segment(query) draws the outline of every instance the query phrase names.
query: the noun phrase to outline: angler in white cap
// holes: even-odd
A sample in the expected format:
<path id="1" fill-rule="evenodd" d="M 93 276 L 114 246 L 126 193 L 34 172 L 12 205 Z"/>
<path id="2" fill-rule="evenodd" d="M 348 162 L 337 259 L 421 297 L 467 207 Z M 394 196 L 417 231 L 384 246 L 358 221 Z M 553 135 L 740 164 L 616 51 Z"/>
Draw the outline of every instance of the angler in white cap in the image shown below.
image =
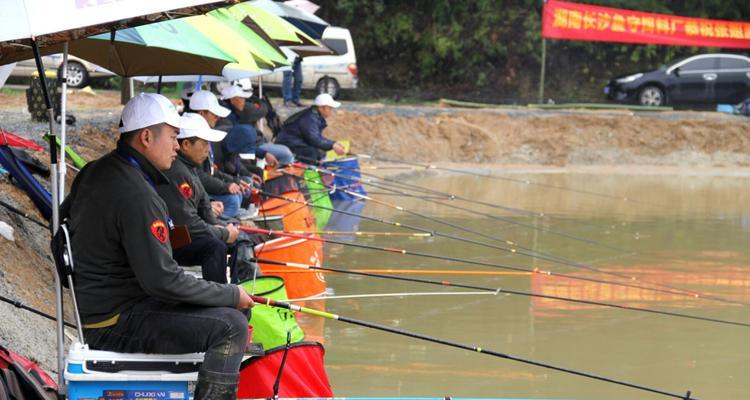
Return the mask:
<path id="1" fill-rule="evenodd" d="M 155 189 L 170 182 L 161 171 L 169 169 L 176 156 L 178 133 L 183 124 L 172 103 L 159 94 L 140 94 L 128 102 L 123 110 L 119 128 L 121 135 L 114 151 L 86 165 L 76 177 L 70 194 L 62 205 L 61 216 L 70 228 L 79 308 L 86 343 L 93 349 L 132 353 L 181 353 L 206 352 L 199 373 L 194 399 L 234 399 L 247 337 L 247 316 L 242 310 L 252 307 L 253 303 L 246 291 L 238 286 L 207 281 L 184 274 L 172 257 L 170 238 L 171 220 L 166 206 Z"/>
<path id="2" fill-rule="evenodd" d="M 265 159 L 266 163 L 273 167 L 278 166 L 278 161 L 275 155 L 259 146 L 258 133 L 256 129 L 253 125 L 243 122 L 241 116 L 244 112 L 247 98 L 252 97 L 252 92 L 245 91 L 239 86 L 235 85 L 231 85 L 223 88 L 221 98 L 228 103 L 230 114 L 220 121 L 217 128 L 229 132 L 223 145 L 229 158 L 238 155 L 242 159 Z M 235 160 L 229 160 L 229 163 L 237 164 Z"/>
<path id="3" fill-rule="evenodd" d="M 214 163 L 223 164 L 223 158 L 221 142 L 211 146 L 216 154 L 209 153 L 209 158 L 201 164 L 201 168 L 197 172 L 201 182 L 211 198 L 222 202 L 224 207 L 223 215 L 230 218 L 236 217 L 242 213 L 241 204 L 244 197 L 249 197 L 251 187 L 239 174 L 232 175 L 214 168 Z M 229 115 L 231 111 L 221 105 L 215 95 L 211 91 L 201 90 L 194 93 L 190 99 L 190 106 L 193 111 L 204 118 L 210 128 L 215 128 L 219 120 Z M 217 156 L 218 160 L 212 157 Z"/>
<path id="4" fill-rule="evenodd" d="M 171 218 L 177 226 L 186 226 L 192 240 L 190 244 L 175 249 L 173 255 L 180 265 L 201 265 L 204 279 L 226 283 L 226 264 L 227 244 L 235 243 L 240 230 L 232 224 L 224 226 L 220 224 L 213 212 L 208 195 L 198 175 L 198 171 L 209 155 L 210 142 L 220 142 L 227 134 L 222 131 L 211 129 L 204 118 L 194 113 L 185 113 L 182 117 L 182 127 L 177 138 L 179 147 L 177 159 L 165 173 L 171 182 L 167 185 L 161 185 L 156 189 L 167 205 Z"/>
<path id="5" fill-rule="evenodd" d="M 281 144 L 286 146 L 301 160 L 308 163 L 317 163 L 323 156 L 325 151 L 333 150 L 341 156 L 346 152 L 343 145 L 333 140 L 328 139 L 323 136 L 323 131 L 327 126 L 326 120 L 332 116 L 336 108 L 340 107 L 341 103 L 337 102 L 327 92 L 316 96 L 313 106 L 305 110 L 291 116 L 286 120 L 276 139 L 276 144 Z"/>
<path id="6" fill-rule="evenodd" d="M 226 106 L 230 109 L 231 113 L 217 124 L 216 128 L 229 132 L 229 136 L 226 140 L 225 146 L 229 153 L 237 153 L 246 159 L 248 154 L 253 154 L 260 158 L 264 158 L 269 165 L 290 165 L 294 160 L 292 152 L 285 146 L 272 143 L 267 139 L 257 125 L 257 121 L 267 116 L 269 112 L 269 104 L 258 96 L 253 95 L 252 86 L 249 80 L 240 80 L 237 85 L 224 88 L 222 92 L 222 99 L 227 102 Z M 239 128 L 233 131 L 239 125 L 249 125 L 245 128 Z"/>

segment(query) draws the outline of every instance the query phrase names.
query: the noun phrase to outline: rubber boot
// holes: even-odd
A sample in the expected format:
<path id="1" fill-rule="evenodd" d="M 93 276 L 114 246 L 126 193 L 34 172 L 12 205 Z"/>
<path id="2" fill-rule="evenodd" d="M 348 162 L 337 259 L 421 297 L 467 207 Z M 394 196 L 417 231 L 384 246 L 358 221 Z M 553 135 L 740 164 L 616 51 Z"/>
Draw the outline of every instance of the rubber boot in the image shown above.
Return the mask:
<path id="1" fill-rule="evenodd" d="M 237 395 L 237 390 L 239 378 L 239 374 L 220 373 L 212 372 L 200 371 L 194 394 L 194 400 L 235 400 Z"/>

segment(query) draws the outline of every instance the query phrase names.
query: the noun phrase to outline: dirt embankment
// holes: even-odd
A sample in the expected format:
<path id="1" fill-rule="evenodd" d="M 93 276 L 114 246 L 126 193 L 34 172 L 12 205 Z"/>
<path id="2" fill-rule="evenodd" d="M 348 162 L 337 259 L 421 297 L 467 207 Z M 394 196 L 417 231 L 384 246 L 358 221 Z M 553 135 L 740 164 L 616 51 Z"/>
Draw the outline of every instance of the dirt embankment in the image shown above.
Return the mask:
<path id="1" fill-rule="evenodd" d="M 389 113 L 370 115 L 342 110 L 332 120 L 328 129 L 333 137 L 353 139 L 353 151 L 377 155 L 387 158 L 434 162 L 458 162 L 508 164 L 575 165 L 610 164 L 689 165 L 723 166 L 730 165 L 750 165 L 750 120 L 743 117 L 723 116 L 712 113 L 678 112 L 663 114 L 643 115 L 621 112 L 497 112 L 485 111 L 444 113 L 432 116 L 410 117 Z"/>

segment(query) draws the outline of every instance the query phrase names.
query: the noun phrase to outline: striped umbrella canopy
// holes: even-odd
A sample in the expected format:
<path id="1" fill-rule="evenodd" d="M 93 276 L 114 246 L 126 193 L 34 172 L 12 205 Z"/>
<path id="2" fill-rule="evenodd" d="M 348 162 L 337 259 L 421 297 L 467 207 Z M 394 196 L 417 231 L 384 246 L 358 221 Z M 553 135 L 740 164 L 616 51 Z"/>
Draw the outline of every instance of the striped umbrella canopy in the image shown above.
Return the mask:
<path id="1" fill-rule="evenodd" d="M 217 10 L 207 15 L 187 18 L 186 22 L 191 24 L 208 37 L 215 41 L 218 45 L 234 57 L 241 61 L 244 57 L 252 57 L 260 68 L 272 69 L 282 66 L 288 65 L 286 58 L 277 46 L 232 17 L 226 10 Z"/>
<path id="2" fill-rule="evenodd" d="M 318 45 L 317 41 L 295 26 L 284 19 L 250 2 L 245 2 L 236 5 L 224 8 L 229 13 L 236 19 L 243 22 L 250 27 L 256 26 L 261 29 L 272 39 L 279 45 Z"/>

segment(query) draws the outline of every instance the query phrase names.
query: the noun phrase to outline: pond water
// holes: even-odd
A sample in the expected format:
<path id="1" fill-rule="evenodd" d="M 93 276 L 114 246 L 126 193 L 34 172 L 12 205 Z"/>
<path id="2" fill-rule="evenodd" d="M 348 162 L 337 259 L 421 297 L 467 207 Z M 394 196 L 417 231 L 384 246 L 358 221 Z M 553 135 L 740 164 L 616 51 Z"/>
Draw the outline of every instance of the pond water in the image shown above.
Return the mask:
<path id="1" fill-rule="evenodd" d="M 566 278 L 327 244 L 325 265 L 339 268 L 420 270 L 401 275 L 559 296 L 750 323 L 750 177 L 728 175 L 561 173 L 518 173 L 499 175 L 502 179 L 457 175 L 429 175 L 401 181 L 519 210 L 500 209 L 458 200 L 437 200 L 496 218 L 425 201 L 420 198 L 388 195 L 384 189 L 368 188 L 377 199 L 502 240 L 510 240 L 538 256 L 529 256 L 437 237 L 329 237 L 377 246 L 402 248 L 412 251 L 566 274 Z M 689 389 L 698 399 L 737 399 L 750 397 L 750 328 L 619 309 L 545 299 L 340 274 L 325 275 L 336 296 L 371 294 L 378 296 L 326 300 L 327 311 L 530 359 L 684 395 Z M 336 396 L 431 396 L 583 399 L 655 399 L 667 397 L 534 366 L 334 321 L 326 321 L 324 330 L 327 370 Z M 361 213 L 500 246 L 508 245 L 369 201 Z M 360 231 L 407 231 L 363 219 L 359 225 Z M 684 293 L 698 293 L 721 300 L 697 298 Z M 631 286 L 614 285 L 585 279 L 620 282 Z M 461 296 L 444 293 L 472 292 Z"/>

